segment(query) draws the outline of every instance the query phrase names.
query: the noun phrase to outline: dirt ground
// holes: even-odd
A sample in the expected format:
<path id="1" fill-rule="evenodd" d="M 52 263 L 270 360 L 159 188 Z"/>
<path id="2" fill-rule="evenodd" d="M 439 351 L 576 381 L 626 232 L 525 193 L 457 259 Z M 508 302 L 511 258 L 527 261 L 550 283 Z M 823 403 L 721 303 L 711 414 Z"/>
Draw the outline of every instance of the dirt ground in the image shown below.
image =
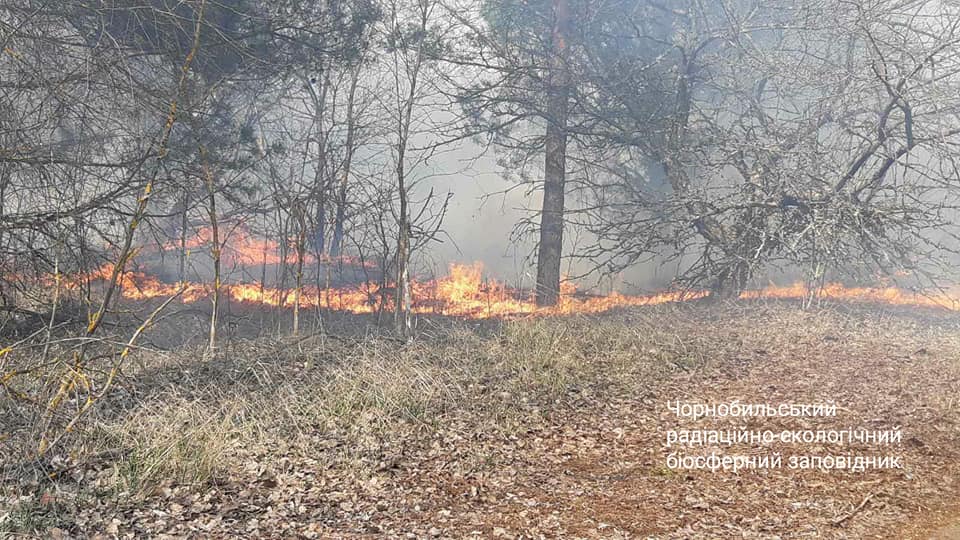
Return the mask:
<path id="1" fill-rule="evenodd" d="M 300 423 L 293 433 L 256 443 L 235 434 L 226 441 L 217 474 L 199 483 L 166 479 L 138 496 L 125 492 L 91 496 L 66 484 L 41 485 L 33 494 L 34 513 L 55 505 L 60 513 L 33 534 L 66 537 L 242 537 L 369 538 L 390 537 L 744 539 L 803 538 L 960 539 L 960 317 L 953 313 L 839 305 L 808 312 L 784 304 L 749 303 L 724 306 L 680 306 L 637 309 L 598 317 L 510 323 L 536 326 L 536 337 L 522 346 L 545 348 L 535 361 L 552 362 L 550 355 L 576 342 L 575 370 L 545 398 L 541 379 L 507 385 L 496 378 L 524 364 L 496 365 L 454 390 L 449 401 L 430 402 L 420 418 L 398 418 L 376 429 L 351 429 L 329 423 Z M 902 430 L 898 444 L 786 443 L 667 447 L 667 432 L 682 429 L 818 430 L 847 429 Z M 692 403 L 836 403 L 835 417 L 680 418 L 666 406 L 675 400 Z M 686 454 L 781 455 L 783 466 L 737 471 L 669 468 L 667 458 L 674 450 Z M 790 456 L 829 455 L 896 456 L 902 466 L 864 471 L 788 469 Z M 511 340 L 491 331 L 461 354 L 485 354 L 482 367 L 509 351 Z M 117 465 L 100 463 L 74 474 L 77 485 L 116 474 Z M 591 338 L 587 330 L 599 324 L 618 337 Z M 459 354 L 452 347 L 436 357 Z"/>

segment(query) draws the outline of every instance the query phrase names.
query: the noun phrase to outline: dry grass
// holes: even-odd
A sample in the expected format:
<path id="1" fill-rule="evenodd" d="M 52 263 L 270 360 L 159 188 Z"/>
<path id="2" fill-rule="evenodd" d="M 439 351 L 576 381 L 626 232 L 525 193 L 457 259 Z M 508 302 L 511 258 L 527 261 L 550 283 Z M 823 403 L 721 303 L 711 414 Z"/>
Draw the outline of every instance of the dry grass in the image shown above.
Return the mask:
<path id="1" fill-rule="evenodd" d="M 138 496 L 146 494 L 164 482 L 191 484 L 203 484 L 224 473 L 229 464 L 226 460 L 230 442 L 246 435 L 243 422 L 238 420 L 237 410 L 214 410 L 202 402 L 171 398 L 168 402 L 141 409 L 115 423 L 104 423 L 97 426 L 99 433 L 92 433 L 88 440 L 100 445 L 123 449 L 124 453 L 114 464 L 112 477 L 107 478 L 108 485 L 124 496 Z"/>
<path id="2" fill-rule="evenodd" d="M 268 341 L 239 342 L 213 365 L 192 366 L 182 358 L 169 360 L 156 367 L 150 385 L 155 391 L 143 400 L 148 403 L 179 403 L 184 405 L 140 408 L 118 429 L 140 431 L 137 423 L 171 424 L 182 421 L 175 410 L 204 408 L 196 413 L 203 418 L 222 418 L 211 426 L 233 425 L 234 437 L 254 435 L 263 441 L 306 431 L 318 427 L 357 434 L 388 431 L 398 423 L 430 424 L 447 414 L 469 411 L 500 414 L 531 405 L 552 403 L 572 386 L 593 384 L 603 379 L 616 379 L 617 372 L 645 361 L 656 363 L 663 358 L 640 354 L 652 336 L 641 336 L 638 330 L 617 322 L 599 324 L 592 318 L 512 320 L 490 334 L 456 326 L 433 338 L 404 345 L 387 338 L 348 340 L 311 339 L 297 343 Z M 174 380 L 188 373 L 180 383 Z"/>
<path id="3" fill-rule="evenodd" d="M 212 359 L 190 349 L 164 355 L 141 352 L 115 394 L 73 434 L 54 464 L 75 481 L 75 487 L 51 486 L 43 480 L 29 478 L 4 493 L 7 501 L 19 500 L 9 511 L 0 510 L 0 531 L 36 532 L 72 519 L 87 503 L 57 510 L 38 504 L 37 494 L 53 489 L 99 500 L 144 500 L 174 486 L 207 486 L 220 484 L 254 462 L 274 463 L 284 459 L 324 459 L 333 467 L 375 470 L 396 440 L 426 439 L 455 425 L 468 424 L 474 432 L 510 440 L 544 419 L 606 402 L 609 396 L 640 395 L 671 379 L 688 379 L 711 373 L 735 374 L 745 369 L 769 369 L 777 357 L 799 357 L 810 352 L 811 342 L 848 353 L 862 346 L 897 349 L 925 346 L 942 351 L 960 352 L 960 332 L 952 318 L 849 312 L 839 309 L 815 312 L 754 303 L 720 307 L 662 306 L 594 317 L 537 318 L 505 322 L 493 329 L 448 325 L 409 345 L 383 337 L 338 338 L 318 336 L 297 340 L 236 340 Z M 934 393 L 924 397 L 923 405 L 945 420 L 958 414 L 957 394 Z M 463 458 L 475 467 L 493 466 L 496 454 L 481 446 Z M 26 454 L 28 446 L 9 447 Z"/>
<path id="4" fill-rule="evenodd" d="M 320 336 L 298 341 L 254 340 L 233 342 L 212 360 L 193 348 L 159 356 L 144 351 L 129 365 L 123 386 L 70 439 L 66 454 L 71 465 L 84 461 L 84 456 L 121 455 L 110 478 L 116 491 L 125 494 L 151 494 L 162 481 L 203 484 L 232 466 L 228 449 L 237 445 L 271 447 L 286 446 L 289 439 L 320 428 L 353 437 L 387 432 L 399 423 L 428 425 L 441 421 L 446 415 L 470 412 L 494 424 L 556 401 L 572 388 L 613 381 L 631 369 L 695 361 L 667 351 L 673 345 L 635 325 L 589 317 L 508 321 L 492 331 L 453 325 L 431 337 L 405 345 L 384 337 L 328 339 Z M 23 428 L 19 452 L 22 459 L 29 455 L 36 432 Z M 4 402 L 4 407 L 18 407 L 14 402 Z"/>

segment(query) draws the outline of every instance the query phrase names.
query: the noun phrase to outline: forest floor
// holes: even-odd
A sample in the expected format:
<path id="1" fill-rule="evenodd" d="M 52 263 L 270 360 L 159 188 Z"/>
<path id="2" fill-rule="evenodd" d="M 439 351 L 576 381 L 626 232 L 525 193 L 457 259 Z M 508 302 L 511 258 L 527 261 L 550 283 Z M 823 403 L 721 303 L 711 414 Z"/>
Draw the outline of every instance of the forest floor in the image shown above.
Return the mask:
<path id="1" fill-rule="evenodd" d="M 0 492 L 0 536 L 84 537 L 527 538 L 890 538 L 954 538 L 960 515 L 960 316 L 951 313 L 843 305 L 804 310 L 790 303 L 754 303 L 665 305 L 588 317 L 527 319 L 482 326 L 451 324 L 421 329 L 421 338 L 407 346 L 386 338 L 312 336 L 295 341 L 237 340 L 212 361 L 188 350 L 143 359 L 112 401 L 97 412 L 50 466 L 61 469 L 55 481 L 23 469 Z M 696 446 L 666 445 L 671 429 L 836 430 L 901 430 L 900 443 L 743 443 Z M 836 416 L 684 419 L 666 406 L 676 401 L 689 403 L 796 404 L 836 403 Z M 781 456 L 783 466 L 731 471 L 670 468 L 667 457 L 673 452 L 689 455 Z M 891 456 L 902 466 L 859 471 L 790 469 L 790 458 L 808 455 Z"/>

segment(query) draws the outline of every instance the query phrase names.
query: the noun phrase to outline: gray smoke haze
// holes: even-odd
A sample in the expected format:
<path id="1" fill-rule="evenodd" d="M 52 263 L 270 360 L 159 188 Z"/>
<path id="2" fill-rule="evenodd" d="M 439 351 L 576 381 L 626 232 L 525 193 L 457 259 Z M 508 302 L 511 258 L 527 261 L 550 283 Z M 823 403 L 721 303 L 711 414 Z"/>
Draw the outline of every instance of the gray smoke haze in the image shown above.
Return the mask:
<path id="1" fill-rule="evenodd" d="M 466 142 L 445 153 L 426 171 L 419 171 L 427 177 L 417 187 L 419 197 L 425 197 L 431 188 L 438 194 L 453 193 L 444 221 L 442 242 L 430 245 L 418 258 L 418 269 L 422 275 L 445 275 L 450 263 L 483 263 L 485 275 L 515 286 L 531 287 L 535 277 L 536 234 L 517 229 L 526 219 L 538 223 L 537 210 L 541 204 L 541 192 L 538 186 L 517 183 L 497 162 L 496 149 L 486 149 L 473 142 Z M 589 275 L 576 280 L 579 288 L 604 293 L 614 290 L 627 293 L 664 289 L 677 276 L 677 262 L 665 264 L 660 260 L 640 264 L 616 276 Z M 596 241 L 589 233 L 569 225 L 565 230 L 566 253 L 572 253 L 579 246 Z M 570 258 L 564 262 L 563 269 L 568 277 L 582 276 L 594 269 L 591 261 Z"/>

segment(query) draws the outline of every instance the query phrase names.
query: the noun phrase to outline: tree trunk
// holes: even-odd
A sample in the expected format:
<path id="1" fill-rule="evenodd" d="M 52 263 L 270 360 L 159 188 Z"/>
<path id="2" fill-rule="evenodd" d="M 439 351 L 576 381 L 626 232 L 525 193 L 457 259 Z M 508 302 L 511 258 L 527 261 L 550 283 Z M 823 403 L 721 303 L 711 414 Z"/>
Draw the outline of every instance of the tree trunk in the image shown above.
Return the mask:
<path id="1" fill-rule="evenodd" d="M 537 306 L 553 306 L 559 302 L 560 290 L 560 274 L 563 240 L 564 203 L 565 191 L 566 125 L 568 104 L 569 82 L 566 70 L 567 36 L 569 31 L 570 17 L 567 0 L 553 0 L 554 26 L 552 33 L 551 70 L 547 86 L 547 120 L 545 153 L 544 187 L 537 266 L 536 299 Z"/>
<path id="2" fill-rule="evenodd" d="M 416 102 L 419 76 L 424 60 L 424 44 L 422 40 L 418 44 L 415 61 L 408 69 L 408 91 L 404 101 L 400 102 L 397 130 L 397 158 L 396 167 L 399 202 L 397 249 L 396 259 L 397 263 L 397 279 L 395 297 L 395 322 L 398 334 L 408 340 L 412 338 L 411 297 L 409 268 L 411 253 L 411 226 L 409 212 L 409 196 L 405 165 L 406 152 L 409 140 L 414 106 Z M 420 14 L 420 29 L 426 33 L 429 12 L 424 8 Z M 400 89 L 399 76 L 400 72 L 395 52 L 394 59 L 394 75 L 398 90 Z"/>
<path id="3" fill-rule="evenodd" d="M 311 191 L 317 203 L 316 228 L 313 232 L 311 243 L 319 261 L 325 253 L 326 247 L 325 243 L 326 209 L 328 185 L 327 166 L 327 156 L 326 135 L 324 131 L 324 116 L 326 112 L 326 99 L 329 86 L 329 80 L 324 69 L 324 75 L 318 79 L 319 91 L 315 90 L 312 85 L 308 84 L 314 104 L 314 110 L 313 127 L 316 132 L 318 158 L 315 166 L 314 181 Z M 309 141 L 306 148 L 309 149 Z M 306 159 L 306 152 L 303 159 Z"/>
<path id="4" fill-rule="evenodd" d="M 355 130 L 354 109 L 356 89 L 359 76 L 359 69 L 355 69 L 351 77 L 347 108 L 347 118 L 346 151 L 336 204 L 337 204 L 333 235 L 329 253 L 333 257 L 337 257 L 341 254 L 346 206 L 346 196 L 354 148 L 354 138 Z"/>
<path id="5" fill-rule="evenodd" d="M 317 255 L 318 264 L 322 261 L 326 248 L 325 241 L 326 229 L 325 231 L 326 219 L 326 190 L 323 186 L 317 197 L 317 204 L 318 206 L 316 220 L 316 230 L 314 234 L 314 248 Z"/>
<path id="6" fill-rule="evenodd" d="M 304 254 L 306 247 L 306 224 L 305 209 L 296 203 L 294 210 L 298 228 L 296 243 L 296 263 L 295 284 L 293 306 L 293 327 L 292 331 L 294 336 L 299 336 L 300 318 L 300 305 L 302 293 L 303 281 Z"/>
<path id="7" fill-rule="evenodd" d="M 182 286 L 186 281 L 187 234 L 188 222 L 189 192 L 185 189 L 182 203 L 183 205 L 181 217 L 180 246 L 178 264 L 178 281 Z"/>
<path id="8" fill-rule="evenodd" d="M 400 158 L 397 170 L 398 174 L 399 200 L 399 228 L 396 259 L 397 263 L 397 279 L 395 293 L 395 321 L 397 332 L 401 337 L 410 337 L 412 323 L 410 311 L 411 303 L 411 296 L 409 282 L 410 232 L 408 210 L 408 200 L 404 178 L 403 155 L 403 148 L 400 148 Z"/>
<path id="9" fill-rule="evenodd" d="M 738 298 L 745 289 L 750 277 L 750 267 L 748 263 L 744 261 L 737 261 L 720 271 L 712 288 L 710 298 L 714 300 L 725 300 Z"/>
<path id="10" fill-rule="evenodd" d="M 200 152 L 208 196 L 208 215 L 211 227 L 211 234 L 213 265 L 214 274 L 211 300 L 212 308 L 210 324 L 208 348 L 212 352 L 216 349 L 221 278 L 221 247 L 219 237 L 219 227 L 217 215 L 215 194 L 216 188 L 213 174 L 210 168 L 205 148 L 201 146 Z"/>
<path id="11" fill-rule="evenodd" d="M 212 239 L 213 248 L 212 249 L 214 273 L 213 284 L 213 288 L 211 300 L 211 312 L 209 338 L 208 346 L 211 351 L 215 351 L 217 340 L 218 316 L 220 305 L 221 263 L 221 250 L 219 236 L 219 229 L 216 216 L 215 193 L 211 192 L 209 196 L 211 217 Z"/>

